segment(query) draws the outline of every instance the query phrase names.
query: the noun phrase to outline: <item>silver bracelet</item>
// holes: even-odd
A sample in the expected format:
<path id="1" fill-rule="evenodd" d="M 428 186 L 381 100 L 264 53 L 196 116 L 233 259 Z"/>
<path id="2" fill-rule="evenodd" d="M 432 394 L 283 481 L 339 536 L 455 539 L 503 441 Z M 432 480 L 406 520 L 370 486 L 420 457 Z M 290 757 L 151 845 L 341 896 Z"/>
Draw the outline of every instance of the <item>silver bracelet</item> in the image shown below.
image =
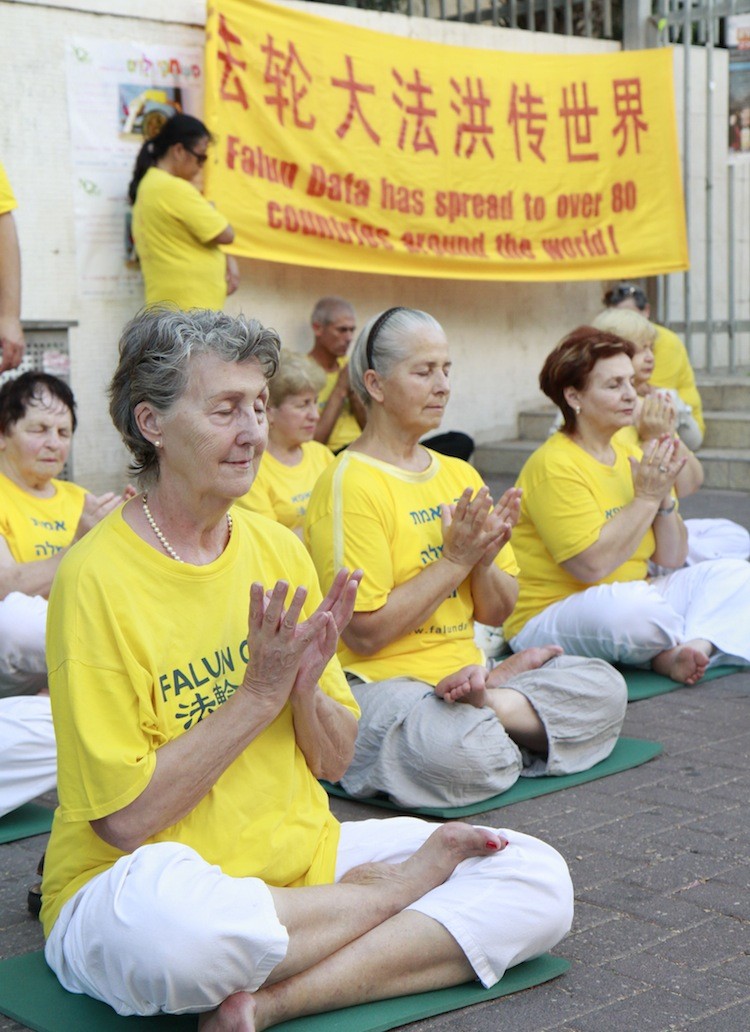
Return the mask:
<path id="1" fill-rule="evenodd" d="M 675 510 L 677 502 L 673 497 L 671 504 L 668 508 L 661 508 L 657 509 L 656 516 L 663 516 L 670 515 Z"/>

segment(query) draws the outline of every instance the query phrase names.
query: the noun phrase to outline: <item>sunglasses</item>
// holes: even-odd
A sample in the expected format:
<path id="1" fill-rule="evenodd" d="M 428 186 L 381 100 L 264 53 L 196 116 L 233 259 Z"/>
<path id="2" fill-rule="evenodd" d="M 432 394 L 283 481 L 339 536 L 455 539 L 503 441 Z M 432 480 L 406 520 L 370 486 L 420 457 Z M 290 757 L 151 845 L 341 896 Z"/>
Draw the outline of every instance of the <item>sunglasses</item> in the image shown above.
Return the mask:
<path id="1" fill-rule="evenodd" d="M 184 145 L 183 144 L 184 149 L 190 154 L 195 157 L 199 165 L 202 166 L 208 159 L 207 153 L 199 153 Z"/>

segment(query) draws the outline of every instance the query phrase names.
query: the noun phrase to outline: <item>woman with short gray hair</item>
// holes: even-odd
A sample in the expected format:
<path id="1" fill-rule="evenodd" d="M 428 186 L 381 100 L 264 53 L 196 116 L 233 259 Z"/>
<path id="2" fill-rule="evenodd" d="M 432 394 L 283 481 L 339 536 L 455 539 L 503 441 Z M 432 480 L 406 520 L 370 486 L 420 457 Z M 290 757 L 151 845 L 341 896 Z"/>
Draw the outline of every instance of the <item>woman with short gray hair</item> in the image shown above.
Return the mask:
<path id="1" fill-rule="evenodd" d="M 553 947 L 571 925 L 572 889 L 564 861 L 553 849 L 528 836 L 459 824 L 439 828 L 418 819 L 337 823 L 318 778 L 340 779 L 353 753 L 358 710 L 334 653 L 340 633 L 350 617 L 360 575 L 341 570 L 322 600 L 314 568 L 301 542 L 287 529 L 231 505 L 251 487 L 266 441 L 267 380 L 277 361 L 279 337 L 256 321 L 204 312 L 150 309 L 126 327 L 112 390 L 112 410 L 147 489 L 105 520 L 68 554 L 57 572 L 49 607 L 49 678 L 59 747 L 59 799 L 45 864 L 42 913 L 48 963 L 68 990 L 102 999 L 122 1015 L 199 1012 L 202 1032 L 256 1032 L 300 1015 L 479 979 L 491 986 L 510 966 Z"/>
<path id="2" fill-rule="evenodd" d="M 358 337 L 350 361 L 351 383 L 368 407 L 368 420 L 362 435 L 319 477 L 307 510 L 306 537 L 322 584 L 331 583 L 340 565 L 362 567 L 364 574 L 351 622 L 343 632 L 339 655 L 362 711 L 354 759 L 341 783 L 351 795 L 367 798 L 381 791 L 403 806 L 458 806 L 486 799 L 509 788 L 519 776 L 582 771 L 607 756 L 615 744 L 625 713 L 624 679 L 606 663 L 561 656 L 559 647 L 537 648 L 515 656 L 489 671 L 474 641 L 474 621 L 498 627 L 512 611 L 517 597 L 517 566 L 509 539 L 519 511 L 519 491 L 510 488 L 495 506 L 478 472 L 462 460 L 435 453 L 420 440 L 439 427 L 450 392 L 450 359 L 446 335 L 429 313 L 397 306 L 369 321 Z"/>

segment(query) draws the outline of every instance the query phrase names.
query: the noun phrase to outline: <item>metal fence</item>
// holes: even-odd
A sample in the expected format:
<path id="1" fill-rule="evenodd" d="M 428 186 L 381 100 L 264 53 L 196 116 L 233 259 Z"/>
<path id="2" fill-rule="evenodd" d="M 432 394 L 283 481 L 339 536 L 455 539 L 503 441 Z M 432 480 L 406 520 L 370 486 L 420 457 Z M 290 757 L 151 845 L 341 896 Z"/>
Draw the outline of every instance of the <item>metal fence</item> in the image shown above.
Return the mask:
<path id="1" fill-rule="evenodd" d="M 414 17 L 424 17 L 532 31 L 612 39 L 620 39 L 622 31 L 622 3 L 609 0 L 488 0 L 321 0 L 346 6 L 404 14 Z"/>
<path id="2" fill-rule="evenodd" d="M 727 17 L 750 13 L 750 0 L 701 0 L 655 0 L 650 22 L 658 34 L 657 45 L 678 45 L 682 55 L 682 154 L 686 217 L 693 266 L 677 284 L 674 277 L 661 277 L 658 286 L 658 312 L 683 337 L 694 361 L 711 372 L 720 367 L 733 372 L 739 365 L 750 365 L 750 151 L 742 164 L 728 162 L 729 114 L 725 90 L 717 91 L 717 78 L 727 74 Z M 696 70 L 700 84 L 696 90 Z"/>

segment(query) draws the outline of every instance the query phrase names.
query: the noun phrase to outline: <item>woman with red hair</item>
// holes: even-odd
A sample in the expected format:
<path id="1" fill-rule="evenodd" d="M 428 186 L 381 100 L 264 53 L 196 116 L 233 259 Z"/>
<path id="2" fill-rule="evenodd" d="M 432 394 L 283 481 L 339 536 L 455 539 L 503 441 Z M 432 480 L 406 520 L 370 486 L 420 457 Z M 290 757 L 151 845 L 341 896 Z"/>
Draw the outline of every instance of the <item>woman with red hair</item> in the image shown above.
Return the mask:
<path id="1" fill-rule="evenodd" d="M 634 384 L 633 345 L 613 333 L 582 326 L 563 339 L 546 359 L 540 375 L 540 388 L 562 410 L 563 426 L 528 459 L 517 482 L 522 491 L 521 515 L 512 540 L 521 571 L 519 600 L 504 629 L 514 651 L 553 641 L 570 653 L 652 668 L 678 682 L 694 685 L 712 662 L 750 663 L 750 644 L 746 631 L 750 614 L 750 564 L 736 559 L 711 560 L 684 569 L 688 541 L 673 489 L 684 462 L 676 436 L 665 433 L 642 450 L 615 437 L 618 430 L 632 423 L 637 396 Z M 649 579 L 648 560 L 675 572 Z"/>

